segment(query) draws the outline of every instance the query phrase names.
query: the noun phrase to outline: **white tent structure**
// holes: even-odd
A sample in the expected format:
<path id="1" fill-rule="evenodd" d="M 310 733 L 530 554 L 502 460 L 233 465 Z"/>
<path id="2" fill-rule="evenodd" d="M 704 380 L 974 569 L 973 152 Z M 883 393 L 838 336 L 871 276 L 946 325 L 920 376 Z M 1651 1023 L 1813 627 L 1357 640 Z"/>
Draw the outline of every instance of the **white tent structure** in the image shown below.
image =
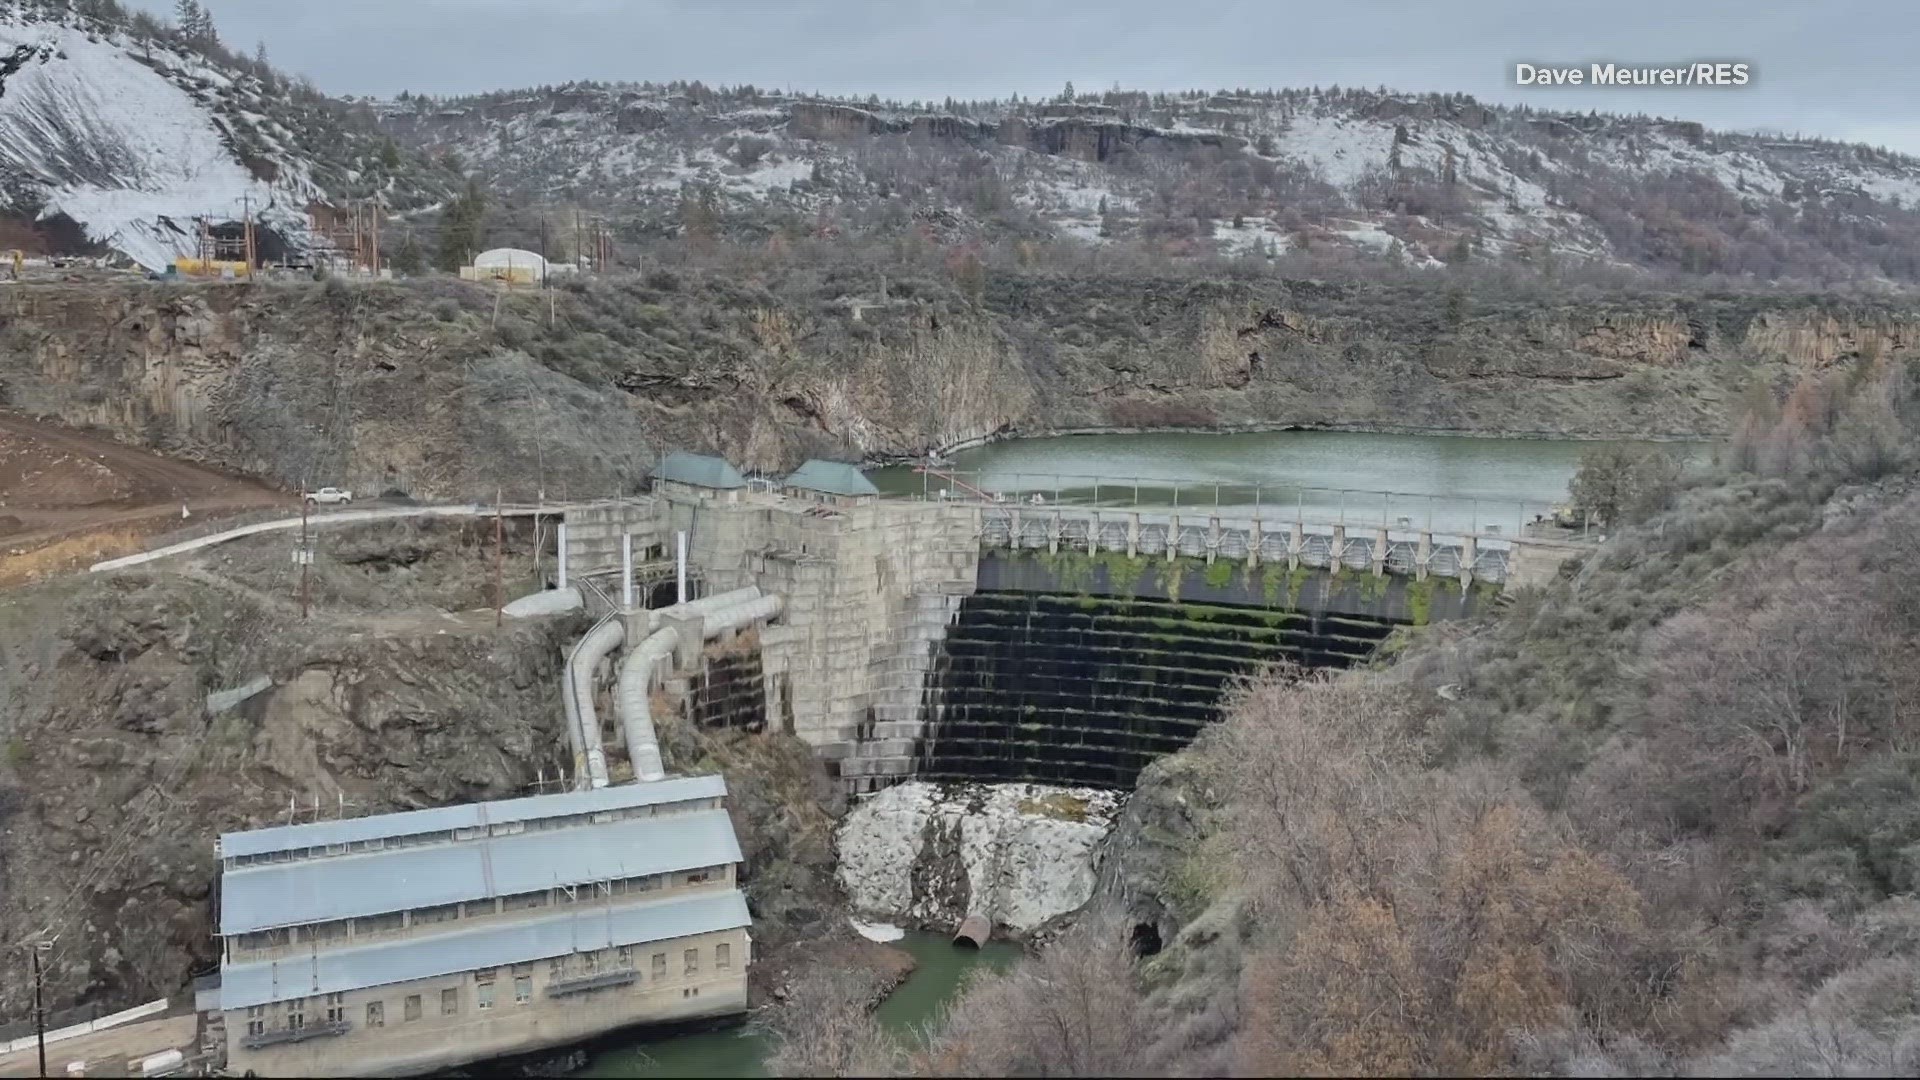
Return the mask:
<path id="1" fill-rule="evenodd" d="M 471 266 L 461 268 L 461 276 L 470 280 L 503 280 L 511 282 L 543 282 L 549 273 L 560 273 L 570 271 L 574 268 L 566 264 L 551 264 L 539 253 L 517 248 L 497 248 L 483 252 L 476 256 Z"/>

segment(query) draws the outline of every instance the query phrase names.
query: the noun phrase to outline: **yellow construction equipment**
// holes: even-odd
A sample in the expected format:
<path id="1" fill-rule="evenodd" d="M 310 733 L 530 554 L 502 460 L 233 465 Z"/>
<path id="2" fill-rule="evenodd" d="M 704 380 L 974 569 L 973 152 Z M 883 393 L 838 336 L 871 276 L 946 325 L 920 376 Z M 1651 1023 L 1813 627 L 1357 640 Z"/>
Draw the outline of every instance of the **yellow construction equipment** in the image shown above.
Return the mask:
<path id="1" fill-rule="evenodd" d="M 182 276 L 211 277 L 239 277 L 246 276 L 248 271 L 248 263 L 243 260 L 202 259 L 182 256 L 176 258 L 174 264 L 175 271 Z"/>

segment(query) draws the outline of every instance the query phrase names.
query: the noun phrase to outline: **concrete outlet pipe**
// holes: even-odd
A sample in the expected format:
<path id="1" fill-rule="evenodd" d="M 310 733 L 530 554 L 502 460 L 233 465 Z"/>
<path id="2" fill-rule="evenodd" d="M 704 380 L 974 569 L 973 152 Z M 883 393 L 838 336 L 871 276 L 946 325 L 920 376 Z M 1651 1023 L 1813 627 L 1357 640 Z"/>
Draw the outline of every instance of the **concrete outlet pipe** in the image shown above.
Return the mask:
<path id="1" fill-rule="evenodd" d="M 991 920 L 984 914 L 975 913 L 967 916 L 960 924 L 955 933 L 952 944 L 957 947 L 980 948 L 990 939 L 992 927 Z"/>
<path id="2" fill-rule="evenodd" d="M 652 676 L 660 661 L 671 657 L 680 640 L 675 628 L 658 629 L 627 656 L 619 672 L 617 699 L 623 731 L 636 780 L 648 783 L 665 777 L 650 705 Z M 782 609 L 782 598 L 777 595 L 759 596 L 757 588 L 710 598 L 714 606 L 696 611 L 696 602 L 664 610 L 668 613 L 702 614 L 704 638 L 709 638 L 776 617 Z"/>
<path id="3" fill-rule="evenodd" d="M 566 707 L 570 745 L 578 769 L 583 765 L 588 787 L 601 789 L 610 783 L 593 691 L 593 674 L 601 660 L 622 644 L 626 636 L 624 621 L 615 615 L 602 620 L 574 647 L 568 661 L 563 703 Z M 650 631 L 665 614 L 689 615 L 698 614 L 711 618 L 711 613 L 761 598 L 758 588 L 751 586 L 684 604 L 647 612 Z M 629 740 L 629 754 L 634 762 L 637 779 L 662 779 L 657 748 L 649 718 L 646 722 L 646 745 L 651 746 L 652 768 L 659 775 L 644 776 L 642 758 L 634 752 L 636 744 Z"/>

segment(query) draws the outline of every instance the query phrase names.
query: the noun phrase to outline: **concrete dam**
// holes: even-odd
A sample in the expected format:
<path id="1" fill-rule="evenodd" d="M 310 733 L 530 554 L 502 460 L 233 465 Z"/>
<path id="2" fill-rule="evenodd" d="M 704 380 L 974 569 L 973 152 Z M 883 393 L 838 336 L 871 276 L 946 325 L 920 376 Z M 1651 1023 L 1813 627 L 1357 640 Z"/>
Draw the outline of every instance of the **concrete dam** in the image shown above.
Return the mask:
<path id="1" fill-rule="evenodd" d="M 748 480 L 721 460 L 676 453 L 663 466 L 650 496 L 567 509 L 560 533 L 560 597 L 629 620 L 666 601 L 758 597 L 746 618 L 687 632 L 648 662 L 642 694 L 622 669 L 618 698 L 670 709 L 706 728 L 790 731 L 830 761 L 850 794 L 866 795 L 911 778 L 1126 789 L 1153 758 L 1184 746 L 1219 716 L 1222 697 L 1240 680 L 1280 662 L 1336 669 L 1365 661 L 1395 627 L 1470 616 L 1510 585 L 1543 579 L 1586 546 L 1576 541 L 1482 533 L 1450 535 L 1385 523 L 1274 521 L 1096 506 L 1007 505 L 992 498 L 882 498 L 853 467 L 813 461 L 789 478 Z M 599 720 L 620 710 L 592 708 L 596 694 L 614 705 L 611 653 L 606 664 L 580 679 L 581 715 Z M 638 620 L 633 635 L 714 617 L 682 602 Z M 625 720 L 582 740 L 617 750 L 635 724 Z"/>

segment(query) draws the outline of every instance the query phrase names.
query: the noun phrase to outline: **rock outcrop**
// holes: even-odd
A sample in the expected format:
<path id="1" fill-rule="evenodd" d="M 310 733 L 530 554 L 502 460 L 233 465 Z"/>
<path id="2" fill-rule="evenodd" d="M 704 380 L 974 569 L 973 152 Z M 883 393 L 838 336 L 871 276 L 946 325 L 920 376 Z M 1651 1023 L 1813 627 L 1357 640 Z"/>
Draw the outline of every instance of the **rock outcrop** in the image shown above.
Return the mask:
<path id="1" fill-rule="evenodd" d="M 312 475 L 359 490 L 401 489 L 424 499 L 626 492 L 671 447 L 724 453 L 744 467 L 781 471 L 808 457 L 910 458 L 983 437 L 1101 429 L 1311 427 L 1604 437 L 1717 436 L 1729 430 L 1741 382 L 1790 383 L 1804 372 L 1920 356 L 1920 314 L 1897 297 L 1847 300 L 1777 294 L 1696 297 L 1626 294 L 1577 300 L 1544 287 L 1498 291 L 1418 284 L 1074 278 L 1034 272 L 989 278 L 977 292 L 938 277 L 894 278 L 887 304 L 850 305 L 874 286 L 870 277 L 796 274 L 793 281 L 692 280 L 668 273 L 571 283 L 551 296 L 506 295 L 443 280 L 373 286 L 159 287 L 148 285 L 20 285 L 0 300 L 0 404 L 291 486 Z"/>
<path id="2" fill-rule="evenodd" d="M 1109 830 L 1123 794 L 1117 792 L 1032 785 L 943 785 L 914 781 L 886 789 L 849 812 L 837 829 L 838 876 L 852 909 L 862 915 L 950 930 L 968 915 L 979 914 L 1016 933 L 1028 932 L 1082 906 L 1092 894 L 1096 877 L 1095 852 Z"/>

